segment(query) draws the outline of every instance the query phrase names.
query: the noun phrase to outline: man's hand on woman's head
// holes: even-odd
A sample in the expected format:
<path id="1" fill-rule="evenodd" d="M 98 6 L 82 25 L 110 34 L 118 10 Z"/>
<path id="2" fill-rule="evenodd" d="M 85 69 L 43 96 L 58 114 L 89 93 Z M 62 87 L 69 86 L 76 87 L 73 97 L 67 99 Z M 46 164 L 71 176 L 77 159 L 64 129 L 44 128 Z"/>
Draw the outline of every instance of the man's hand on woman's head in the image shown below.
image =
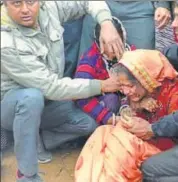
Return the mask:
<path id="1" fill-rule="evenodd" d="M 122 57 L 124 50 L 124 46 L 120 36 L 113 24 L 112 21 L 108 20 L 103 22 L 102 21 L 101 26 L 100 41 L 100 45 L 101 53 L 104 53 L 104 48 L 106 48 L 108 53 L 109 53 L 108 58 L 112 57 L 114 53 L 118 60 Z"/>
<path id="2" fill-rule="evenodd" d="M 101 89 L 102 93 L 107 93 L 111 92 L 110 93 L 119 91 L 120 87 L 120 82 L 117 76 L 112 74 L 109 78 L 105 80 L 101 80 Z"/>
<path id="3" fill-rule="evenodd" d="M 155 11 L 155 20 L 158 25 L 159 30 L 160 29 L 163 29 L 169 22 L 171 18 L 171 14 L 169 10 L 165 8 L 161 7 L 158 7 Z"/>

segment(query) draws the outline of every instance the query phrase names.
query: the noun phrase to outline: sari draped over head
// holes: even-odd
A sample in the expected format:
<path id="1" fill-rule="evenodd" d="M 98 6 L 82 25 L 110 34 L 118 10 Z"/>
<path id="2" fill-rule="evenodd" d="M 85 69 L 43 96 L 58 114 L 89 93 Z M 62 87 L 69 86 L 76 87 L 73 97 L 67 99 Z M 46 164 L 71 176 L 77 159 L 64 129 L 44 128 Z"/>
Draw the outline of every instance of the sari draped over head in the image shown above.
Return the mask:
<path id="1" fill-rule="evenodd" d="M 158 103 L 160 107 L 154 112 L 147 112 L 143 111 L 136 114 L 152 123 L 157 122 L 162 117 L 166 115 L 170 114 L 178 109 L 178 73 L 169 62 L 165 56 L 161 52 L 154 50 L 143 50 L 139 49 L 141 50 L 137 50 L 130 52 L 125 52 L 122 58 L 119 63 L 125 66 L 132 74 L 150 94 Z M 162 150 L 166 150 L 174 146 L 174 142 L 170 139 L 166 138 L 158 138 L 152 141 L 152 143 Z M 155 89 L 158 88 L 160 89 Z"/>
<path id="2" fill-rule="evenodd" d="M 86 143 L 77 161 L 75 168 L 75 182 L 141 182 L 142 178 L 142 174 L 140 169 L 141 163 L 149 157 L 160 152 L 156 147 L 143 141 L 127 131 L 121 127 L 120 122 L 114 127 L 110 125 L 101 126 L 95 130 L 95 131 L 90 137 Z"/>
<path id="3" fill-rule="evenodd" d="M 147 50 L 137 49 L 139 50 L 125 52 L 122 58 L 119 62 L 121 64 L 125 66 L 135 77 L 141 84 L 145 89 L 151 93 L 156 89 L 154 88 L 160 87 L 165 79 L 173 80 L 174 79 L 178 76 L 178 74 L 171 64 L 169 62 L 165 56 L 160 52 L 155 50 Z"/>

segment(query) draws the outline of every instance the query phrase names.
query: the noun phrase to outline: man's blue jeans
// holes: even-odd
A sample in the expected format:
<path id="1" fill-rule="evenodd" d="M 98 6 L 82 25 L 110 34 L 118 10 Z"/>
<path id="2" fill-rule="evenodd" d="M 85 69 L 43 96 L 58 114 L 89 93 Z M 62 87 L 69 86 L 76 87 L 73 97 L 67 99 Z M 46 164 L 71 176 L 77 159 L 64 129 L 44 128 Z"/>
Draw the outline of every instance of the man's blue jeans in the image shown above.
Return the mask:
<path id="1" fill-rule="evenodd" d="M 167 151 L 153 156 L 148 159 L 143 163 L 142 168 L 144 178 L 143 182 L 178 182 L 178 146 L 175 147 Z"/>
<path id="2" fill-rule="evenodd" d="M 18 165 L 18 169 L 26 176 L 32 176 L 38 172 L 37 151 L 37 141 L 40 127 L 42 130 L 42 136 L 44 140 L 45 145 L 49 148 L 56 147 L 65 142 L 70 141 L 77 138 L 81 136 L 86 136 L 90 134 L 94 131 L 97 126 L 96 122 L 91 118 L 83 112 L 71 101 L 45 101 L 44 97 L 41 91 L 33 88 L 29 88 L 27 89 L 20 89 L 12 90 L 6 93 L 6 94 L 1 102 L 1 126 L 8 130 L 13 131 L 14 139 L 14 147 Z"/>
<path id="3" fill-rule="evenodd" d="M 80 42 L 81 38 L 83 21 L 83 16 L 82 18 L 75 20 L 71 20 L 63 24 L 64 30 L 65 30 L 63 36 L 64 40 L 65 56 L 65 64 L 64 77 L 69 77 L 73 78 L 74 72 L 75 74 L 76 67 L 78 63 L 79 50 L 80 46 Z"/>

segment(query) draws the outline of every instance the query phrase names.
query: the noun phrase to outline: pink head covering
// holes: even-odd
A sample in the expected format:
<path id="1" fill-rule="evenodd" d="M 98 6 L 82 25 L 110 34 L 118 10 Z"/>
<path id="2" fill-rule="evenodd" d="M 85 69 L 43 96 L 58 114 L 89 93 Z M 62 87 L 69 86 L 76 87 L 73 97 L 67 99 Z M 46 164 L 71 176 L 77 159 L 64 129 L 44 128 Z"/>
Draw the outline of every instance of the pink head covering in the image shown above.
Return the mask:
<path id="1" fill-rule="evenodd" d="M 165 56 L 160 52 L 155 50 L 147 50 L 137 49 L 139 50 L 125 52 L 122 58 L 119 62 L 120 63 L 124 65 L 135 77 L 142 85 L 142 86 L 150 92 L 153 92 L 154 89 L 160 86 L 161 86 L 162 81 L 166 79 L 170 79 L 171 80 L 175 79 L 178 75 L 178 73 L 169 62 Z"/>

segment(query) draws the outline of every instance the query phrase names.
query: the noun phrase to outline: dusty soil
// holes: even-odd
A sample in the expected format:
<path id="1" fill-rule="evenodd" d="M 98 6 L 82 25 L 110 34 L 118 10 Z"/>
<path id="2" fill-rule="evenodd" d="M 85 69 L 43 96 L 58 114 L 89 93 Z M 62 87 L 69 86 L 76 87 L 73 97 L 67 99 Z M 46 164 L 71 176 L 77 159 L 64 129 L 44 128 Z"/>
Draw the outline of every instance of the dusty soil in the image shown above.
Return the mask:
<path id="1" fill-rule="evenodd" d="M 73 149 L 67 150 L 65 149 L 61 150 L 62 149 L 55 151 L 51 152 L 53 153 L 53 159 L 51 163 L 45 164 L 41 164 L 40 167 L 40 174 L 44 180 L 46 182 L 74 182 L 74 175 L 73 175 L 75 163 L 81 149 Z M 3 154 L 3 158 L 1 162 L 2 163 L 1 172 L 1 181 L 4 182 L 16 182 L 16 162 L 15 157 L 12 148 L 4 153 Z"/>

